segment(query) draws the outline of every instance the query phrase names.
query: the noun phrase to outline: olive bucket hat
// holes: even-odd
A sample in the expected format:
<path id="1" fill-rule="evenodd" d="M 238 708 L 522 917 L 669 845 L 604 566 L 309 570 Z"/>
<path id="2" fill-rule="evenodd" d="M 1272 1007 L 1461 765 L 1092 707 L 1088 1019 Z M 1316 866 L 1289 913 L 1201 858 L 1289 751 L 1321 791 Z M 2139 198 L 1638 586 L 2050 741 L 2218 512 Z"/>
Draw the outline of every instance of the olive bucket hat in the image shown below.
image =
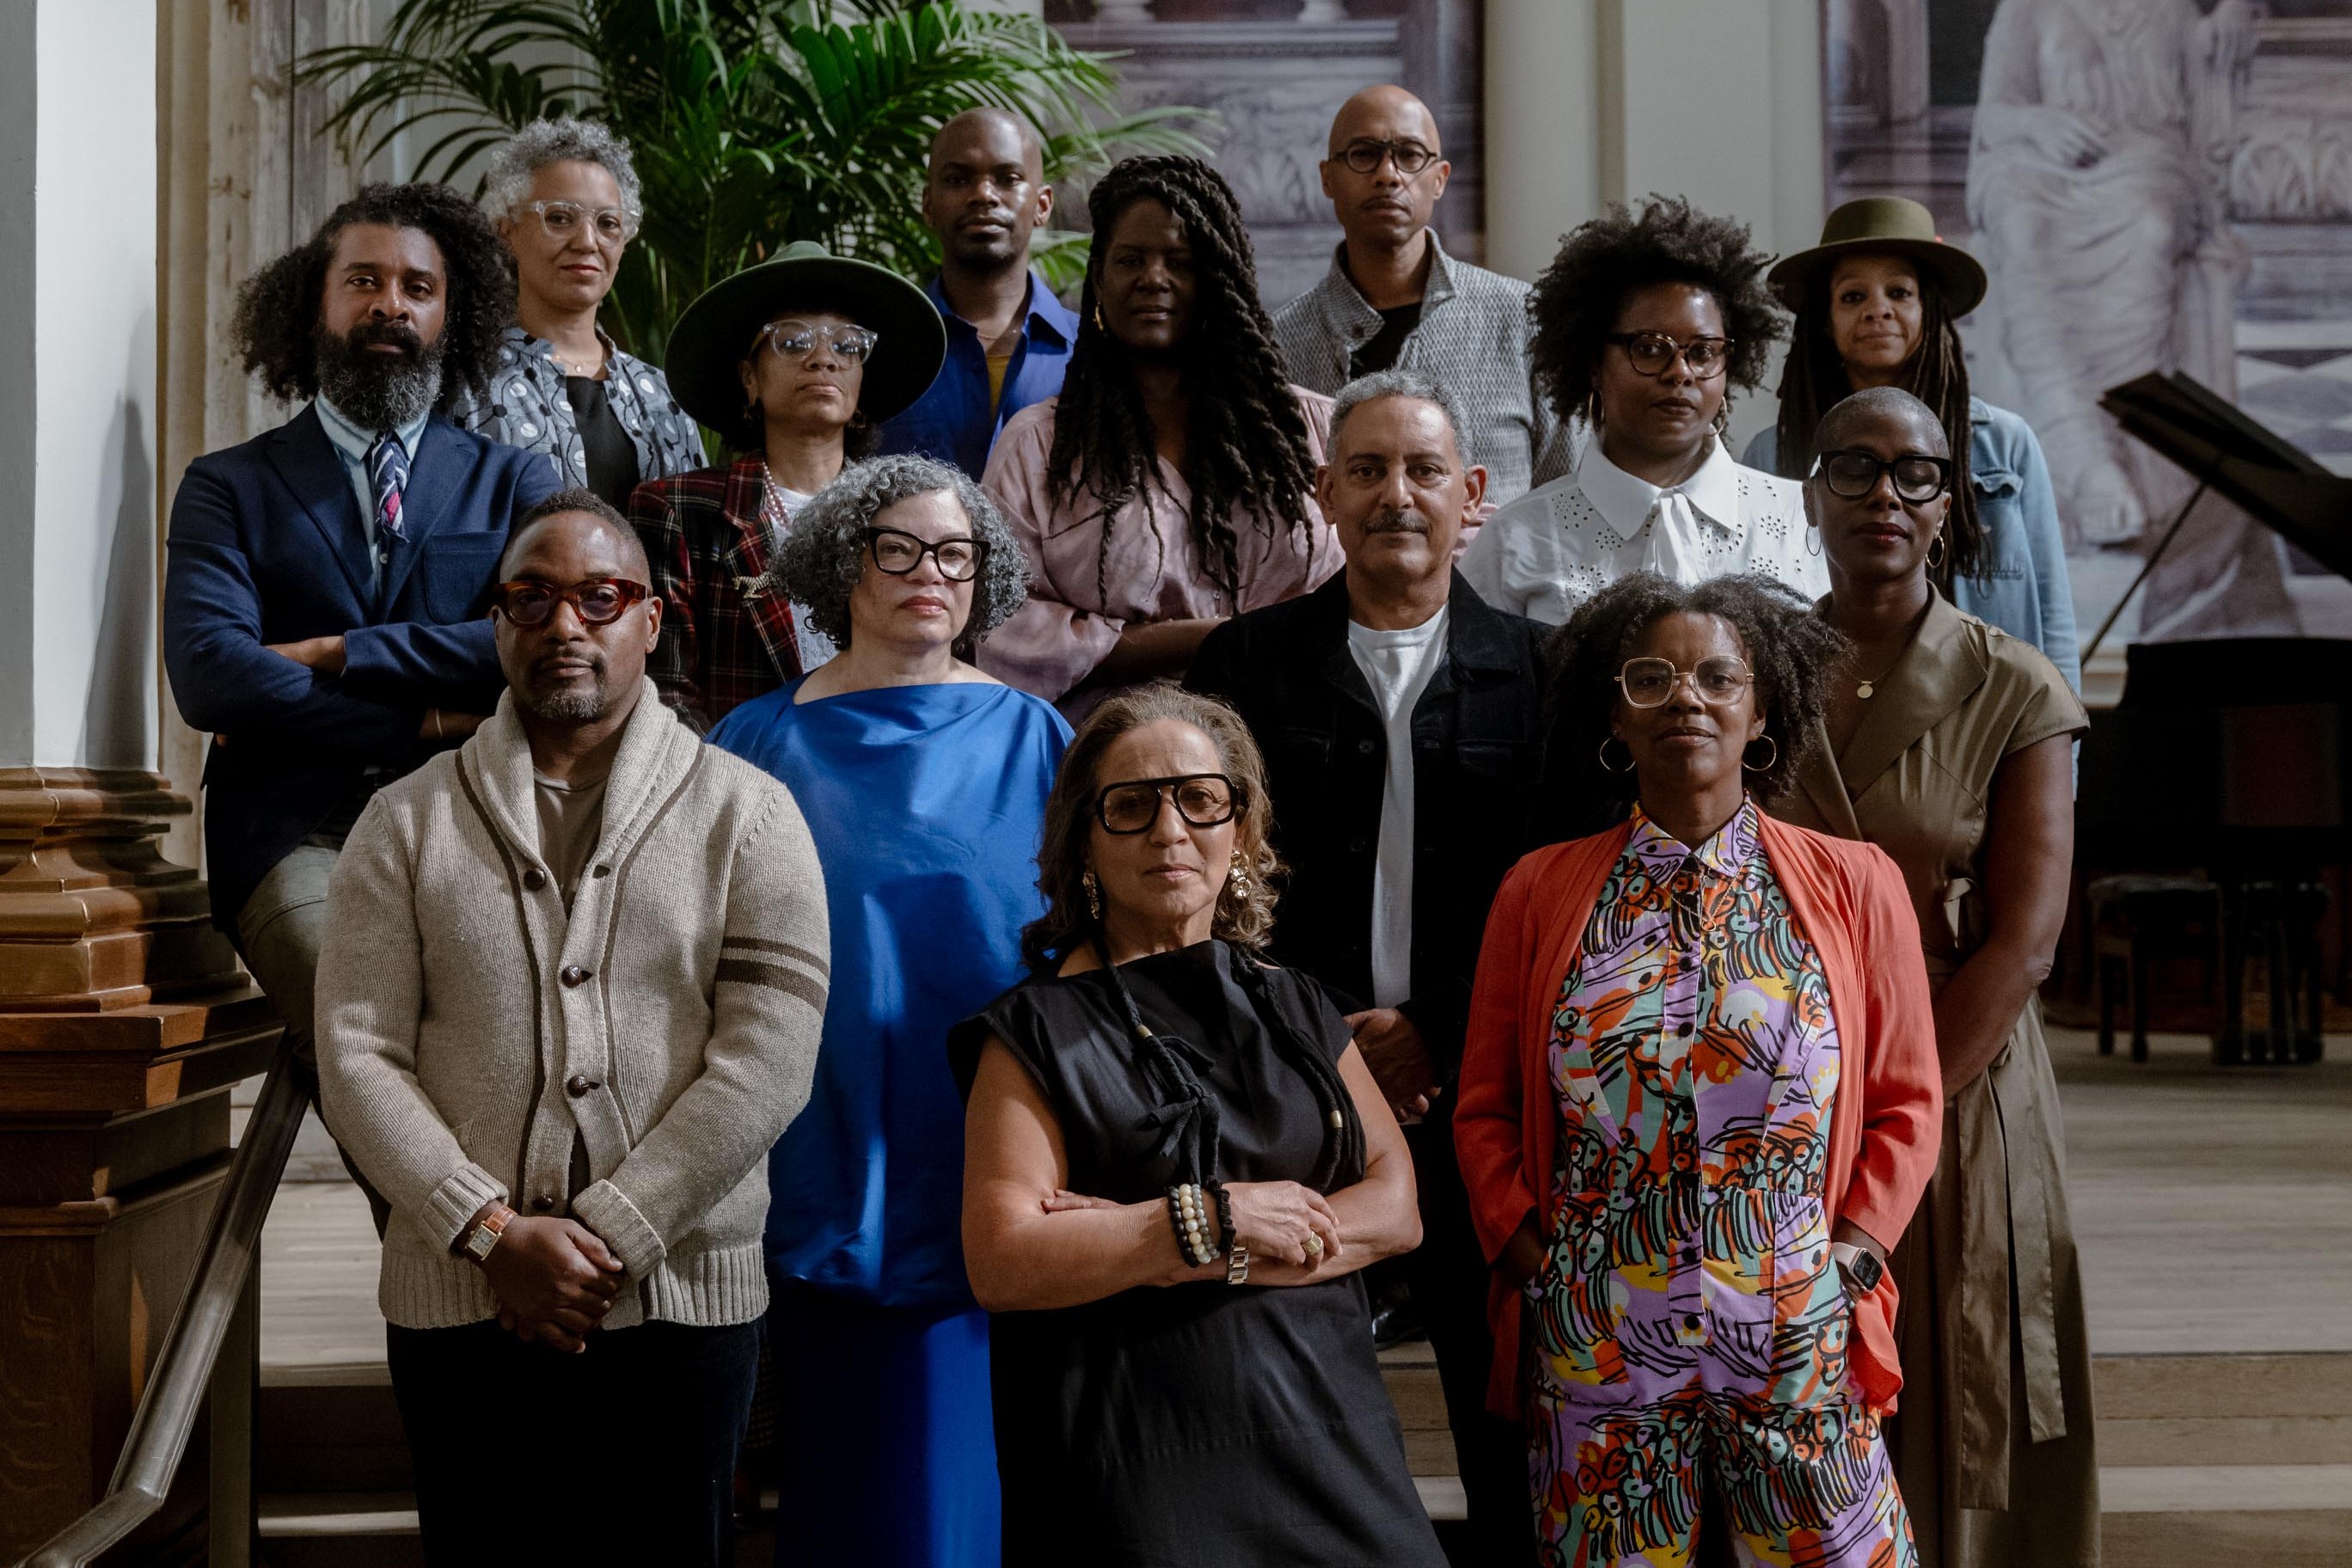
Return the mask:
<path id="1" fill-rule="evenodd" d="M 679 406 L 705 426 L 725 433 L 740 424 L 745 400 L 737 368 L 750 353 L 757 331 L 769 321 L 793 310 L 840 314 L 876 333 L 876 342 L 863 371 L 858 406 L 868 421 L 877 425 L 911 405 L 928 390 L 945 359 L 947 342 L 943 322 L 927 295 L 916 286 L 882 266 L 833 254 L 815 242 L 796 241 L 768 261 L 753 265 L 710 287 L 681 313 L 670 335 L 664 369 Z"/>
<path id="2" fill-rule="evenodd" d="M 1937 237 L 1932 213 L 1922 204 L 1904 197 L 1874 195 L 1840 205 L 1826 219 L 1819 245 L 1780 260 L 1768 276 L 1768 283 L 1782 304 L 1792 310 L 1800 310 L 1816 284 L 1843 257 L 1865 252 L 1900 257 L 1934 282 L 1952 320 L 1964 317 L 1983 300 L 1989 284 L 1984 268 L 1966 251 Z"/>

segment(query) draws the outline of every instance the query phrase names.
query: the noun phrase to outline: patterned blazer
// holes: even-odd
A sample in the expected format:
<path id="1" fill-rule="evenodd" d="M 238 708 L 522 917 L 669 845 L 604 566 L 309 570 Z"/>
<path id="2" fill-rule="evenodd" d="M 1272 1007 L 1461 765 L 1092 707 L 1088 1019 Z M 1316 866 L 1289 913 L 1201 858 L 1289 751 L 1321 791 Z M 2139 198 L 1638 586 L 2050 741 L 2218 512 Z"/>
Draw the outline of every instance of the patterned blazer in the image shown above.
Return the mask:
<path id="1" fill-rule="evenodd" d="M 455 423 L 499 443 L 549 455 L 556 464 L 562 487 L 588 485 L 585 450 L 551 343 L 512 324 L 502 331 L 486 400 L 462 392 L 450 413 Z M 641 481 L 701 468 L 708 460 L 697 425 L 677 406 L 662 371 L 620 350 L 600 328 L 597 332 L 607 357 L 606 395 L 613 411 L 635 447 Z"/>
<path id="2" fill-rule="evenodd" d="M 726 468 L 703 468 L 641 484 L 630 498 L 628 515 L 648 555 L 653 590 L 664 602 L 662 631 L 646 669 L 667 701 L 701 733 L 736 707 L 804 674 L 793 607 L 781 588 L 767 581 L 773 549 L 761 516 L 766 467 L 759 457 L 748 457 Z"/>

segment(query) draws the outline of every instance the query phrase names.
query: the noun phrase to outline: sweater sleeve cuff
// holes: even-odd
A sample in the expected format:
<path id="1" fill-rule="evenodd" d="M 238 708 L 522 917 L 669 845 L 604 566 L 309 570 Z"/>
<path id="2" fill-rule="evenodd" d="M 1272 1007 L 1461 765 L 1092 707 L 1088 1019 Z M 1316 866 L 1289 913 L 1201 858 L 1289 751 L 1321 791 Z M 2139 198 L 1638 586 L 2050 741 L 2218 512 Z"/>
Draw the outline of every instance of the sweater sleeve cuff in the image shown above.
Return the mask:
<path id="1" fill-rule="evenodd" d="M 509 1190 L 479 1165 L 469 1162 L 446 1177 L 428 1198 L 422 1219 L 423 1226 L 435 1242 L 446 1249 L 453 1249 L 467 1224 L 489 1203 L 509 1201 Z"/>
<path id="2" fill-rule="evenodd" d="M 634 1203 L 609 1180 L 599 1180 L 572 1198 L 572 1215 L 598 1236 L 623 1262 L 628 1279 L 642 1279 L 660 1265 L 667 1251 L 662 1239 Z"/>

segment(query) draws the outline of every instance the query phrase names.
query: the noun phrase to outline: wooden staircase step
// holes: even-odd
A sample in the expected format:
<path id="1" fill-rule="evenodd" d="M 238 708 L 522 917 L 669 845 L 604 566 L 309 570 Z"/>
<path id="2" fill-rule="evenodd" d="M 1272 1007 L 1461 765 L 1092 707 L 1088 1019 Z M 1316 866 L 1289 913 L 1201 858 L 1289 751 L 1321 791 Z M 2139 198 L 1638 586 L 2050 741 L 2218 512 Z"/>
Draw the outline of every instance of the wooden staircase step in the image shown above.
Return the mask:
<path id="1" fill-rule="evenodd" d="M 2095 1400 L 2100 1421 L 2178 1418 L 2352 1417 L 2352 1353 L 2335 1352 L 2308 1352 L 2105 1355 L 2094 1357 Z"/>

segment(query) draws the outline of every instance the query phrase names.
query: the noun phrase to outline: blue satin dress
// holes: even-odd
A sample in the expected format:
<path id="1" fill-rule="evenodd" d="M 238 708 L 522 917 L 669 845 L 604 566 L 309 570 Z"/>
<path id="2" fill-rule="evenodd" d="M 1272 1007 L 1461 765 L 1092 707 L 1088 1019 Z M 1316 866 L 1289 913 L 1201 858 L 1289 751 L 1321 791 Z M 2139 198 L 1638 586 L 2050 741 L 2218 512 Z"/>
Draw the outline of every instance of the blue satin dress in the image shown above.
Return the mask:
<path id="1" fill-rule="evenodd" d="M 948 1028 L 1023 978 L 1018 933 L 1044 910 L 1034 865 L 1047 795 L 1072 731 L 1049 704 L 1010 687 L 979 683 L 881 689 L 793 704 L 798 680 L 733 710 L 709 739 L 785 783 L 809 824 L 824 870 L 832 944 L 831 988 L 811 1101 L 771 1152 L 766 1255 L 774 1300 L 768 1323 L 778 1376 L 782 1458 L 779 1563 L 859 1563 L 865 1568 L 998 1568 L 1001 1521 L 985 1317 L 971 1297 L 960 1241 L 964 1113 L 944 1047 Z"/>

